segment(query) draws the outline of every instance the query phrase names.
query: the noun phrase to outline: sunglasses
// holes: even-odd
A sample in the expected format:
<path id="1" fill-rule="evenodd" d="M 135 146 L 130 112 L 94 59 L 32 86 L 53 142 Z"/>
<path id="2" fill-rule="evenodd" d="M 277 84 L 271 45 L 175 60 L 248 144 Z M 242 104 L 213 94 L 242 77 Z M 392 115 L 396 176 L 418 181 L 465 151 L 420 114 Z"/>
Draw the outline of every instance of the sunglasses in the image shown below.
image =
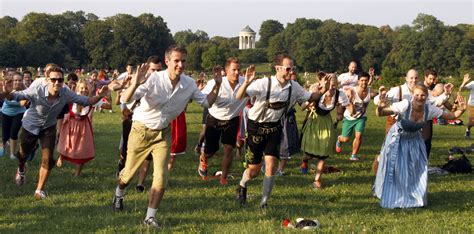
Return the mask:
<path id="1" fill-rule="evenodd" d="M 280 67 L 287 72 L 294 71 L 296 70 L 296 67 L 295 66 L 291 67 L 281 66 Z"/>
<path id="2" fill-rule="evenodd" d="M 64 78 L 49 78 L 52 83 L 57 83 L 55 82 L 63 83 L 64 82 Z"/>

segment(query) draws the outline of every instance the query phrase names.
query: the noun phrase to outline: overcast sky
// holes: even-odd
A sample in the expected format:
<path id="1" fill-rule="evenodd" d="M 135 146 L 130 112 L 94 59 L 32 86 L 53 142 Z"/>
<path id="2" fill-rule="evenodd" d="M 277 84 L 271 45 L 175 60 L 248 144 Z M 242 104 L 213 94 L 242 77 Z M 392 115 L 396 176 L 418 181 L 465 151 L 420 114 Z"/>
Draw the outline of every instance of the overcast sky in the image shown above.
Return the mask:
<path id="1" fill-rule="evenodd" d="M 98 0 L 94 1 L 88 0 L 51 0 L 47 1 L 39 0 L 0 0 L 0 16 L 12 16 L 20 20 L 25 15 L 30 12 L 41 12 L 55 14 L 59 14 L 65 11 L 77 11 L 82 10 L 88 13 L 93 13 L 102 18 L 121 13 L 137 16 L 143 13 L 150 13 L 161 16 L 167 24 L 172 33 L 188 29 L 193 31 L 202 30 L 208 33 L 210 37 L 215 36 L 233 37 L 238 35 L 239 31 L 247 25 L 258 33 L 261 23 L 268 19 L 278 20 L 284 25 L 294 22 L 298 18 L 333 19 L 341 23 L 362 24 L 378 26 L 387 25 L 394 27 L 406 24 L 410 25 L 419 13 L 431 14 L 447 25 L 455 25 L 461 23 L 474 24 L 474 9 L 473 0 L 444 0 L 440 1 L 416 0 L 358 0 L 272 0 L 242 0 L 238 1 L 230 0 L 179 0 L 175 1 L 167 0 Z"/>

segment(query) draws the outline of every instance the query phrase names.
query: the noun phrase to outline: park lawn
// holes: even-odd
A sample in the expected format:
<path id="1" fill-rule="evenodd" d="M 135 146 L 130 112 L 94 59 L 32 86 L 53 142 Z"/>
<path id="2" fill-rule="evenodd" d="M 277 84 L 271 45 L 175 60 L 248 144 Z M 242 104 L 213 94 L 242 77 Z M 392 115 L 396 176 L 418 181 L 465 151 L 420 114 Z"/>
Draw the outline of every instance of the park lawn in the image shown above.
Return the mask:
<path id="1" fill-rule="evenodd" d="M 474 178 L 472 174 L 429 176 L 429 205 L 425 208 L 388 210 L 380 208 L 377 199 L 370 194 L 374 178 L 371 168 L 372 160 L 380 149 L 383 140 L 384 118 L 376 118 L 371 104 L 369 118 L 361 150 L 362 161 L 356 162 L 349 161 L 350 144 L 344 144 L 343 154 L 328 159 L 328 164 L 342 169 L 344 173 L 323 175 L 324 190 L 315 190 L 310 187 L 314 175 L 302 175 L 299 170 L 301 155 L 297 155 L 288 163 L 286 176 L 278 177 L 266 211 L 261 211 L 258 207 L 261 194 L 262 176 L 249 183 L 248 207 L 240 208 L 235 201 L 235 189 L 239 178 L 232 179 L 227 187 L 220 186 L 218 180 L 202 181 L 197 173 L 198 157 L 192 152 L 201 126 L 201 108 L 191 102 L 186 115 L 188 131 L 187 143 L 188 149 L 186 154 L 177 156 L 167 192 L 158 212 L 158 220 L 163 224 L 165 232 L 198 233 L 218 232 L 235 233 L 277 233 L 291 231 L 281 227 L 282 220 L 287 217 L 293 220 L 300 217 L 320 220 L 321 226 L 320 232 L 392 232 L 415 233 L 438 232 L 474 232 Z M 110 207 L 115 188 L 115 173 L 118 156 L 118 145 L 121 129 L 121 118 L 116 106 L 115 113 L 94 113 L 96 158 L 84 166 L 82 177 L 73 178 L 74 167 L 66 162 L 62 169 L 53 169 L 46 187 L 49 196 L 47 200 L 37 202 L 33 197 L 40 160 L 38 156 L 27 167 L 27 184 L 18 188 L 13 181 L 17 163 L 4 156 L 0 160 L 0 233 L 20 232 L 25 233 L 39 232 L 70 233 L 82 232 L 121 233 L 153 232 L 142 225 L 146 211 L 148 195 L 135 192 L 136 179 L 128 187 L 124 212 L 114 213 Z M 464 127 L 435 125 L 434 130 L 433 148 L 430 160 L 430 166 L 437 166 L 445 163 L 447 149 L 453 146 L 467 146 L 473 142 L 463 138 Z M 218 156 L 209 161 L 209 173 L 220 170 L 221 151 Z M 244 169 L 240 159 L 235 158 L 231 171 L 239 176 Z M 304 114 L 298 112 L 299 127 Z M 149 175 L 146 184 L 147 190 L 151 183 Z"/>

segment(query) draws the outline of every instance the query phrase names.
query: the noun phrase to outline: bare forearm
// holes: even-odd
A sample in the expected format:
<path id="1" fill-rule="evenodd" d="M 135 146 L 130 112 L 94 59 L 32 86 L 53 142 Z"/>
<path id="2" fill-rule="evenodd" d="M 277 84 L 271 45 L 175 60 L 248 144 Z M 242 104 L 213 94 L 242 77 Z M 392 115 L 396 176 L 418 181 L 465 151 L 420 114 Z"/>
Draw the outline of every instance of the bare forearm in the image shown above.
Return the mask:
<path id="1" fill-rule="evenodd" d="M 355 109 L 353 104 L 352 103 L 348 104 L 346 107 L 345 105 L 345 109 L 347 109 L 351 115 L 354 115 L 355 113 Z"/>
<path id="2" fill-rule="evenodd" d="M 390 107 L 386 106 L 379 106 L 381 105 L 377 106 L 376 110 L 376 114 L 378 117 L 391 115 L 395 114 L 391 109 Z"/>
<path id="3" fill-rule="evenodd" d="M 240 100 L 246 97 L 247 95 L 246 91 L 247 87 L 251 84 L 250 83 L 244 82 L 240 88 L 239 89 L 236 95 L 236 97 L 239 101 Z"/>
<path id="4" fill-rule="evenodd" d="M 325 93 L 325 89 L 321 89 L 321 90 L 314 92 L 312 94 L 309 100 L 307 101 L 312 102 L 313 102 L 320 98 L 322 93 Z"/>
<path id="5" fill-rule="evenodd" d="M 336 119 L 337 121 L 341 121 L 343 118 L 343 114 L 345 110 L 345 107 L 341 106 L 338 106 L 337 108 L 337 112 Z"/>
<path id="6" fill-rule="evenodd" d="M 88 100 L 88 105 L 93 105 L 95 104 L 103 98 L 102 96 L 96 96 L 92 97 L 89 97 Z"/>
<path id="7" fill-rule="evenodd" d="M 125 88 L 121 82 L 120 82 L 115 81 L 111 82 L 108 86 L 109 89 L 115 91 L 121 90 Z"/>
<path id="8" fill-rule="evenodd" d="M 463 114 L 465 110 L 463 109 L 459 109 L 453 112 L 447 112 L 443 113 L 441 117 L 444 119 L 449 120 L 457 119 L 458 118 Z"/>
<path id="9" fill-rule="evenodd" d="M 121 99 L 123 102 L 128 103 L 131 99 L 133 95 L 138 87 L 139 86 L 131 86 L 126 89 L 126 90 L 122 92 L 121 97 L 122 95 Z"/>
<path id="10" fill-rule="evenodd" d="M 209 106 L 210 107 L 211 107 L 217 98 L 219 91 L 220 87 L 221 86 L 216 84 L 213 88 L 211 92 L 207 95 L 207 99 Z"/>

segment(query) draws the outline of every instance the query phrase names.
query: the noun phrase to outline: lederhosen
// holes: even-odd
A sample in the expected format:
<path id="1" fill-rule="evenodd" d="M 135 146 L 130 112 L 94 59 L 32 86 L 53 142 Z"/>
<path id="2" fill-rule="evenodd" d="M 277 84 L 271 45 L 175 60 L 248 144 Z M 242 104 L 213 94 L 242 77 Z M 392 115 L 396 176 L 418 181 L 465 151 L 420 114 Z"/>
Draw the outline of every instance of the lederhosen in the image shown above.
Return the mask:
<path id="1" fill-rule="evenodd" d="M 239 129 L 239 116 L 233 118 L 229 120 L 220 120 L 214 117 L 210 114 L 208 114 L 206 120 L 206 129 L 205 138 L 206 146 L 203 151 L 207 154 L 213 154 L 218 151 L 219 147 L 219 138 L 221 139 L 221 143 L 224 144 L 230 145 L 234 148 L 236 143 L 237 137 L 237 133 Z"/>
<path id="2" fill-rule="evenodd" d="M 264 108 L 255 121 L 249 119 L 247 129 L 247 151 L 245 157 L 246 164 L 260 164 L 264 155 L 270 155 L 279 158 L 279 148 L 281 137 L 282 128 L 281 123 L 281 119 L 285 114 L 289 105 L 292 89 L 290 85 L 287 101 L 285 102 L 270 103 L 271 78 L 269 77 L 266 99 Z M 279 110 L 285 108 L 285 110 L 279 120 L 275 122 L 258 122 L 265 114 L 267 109 Z"/>

